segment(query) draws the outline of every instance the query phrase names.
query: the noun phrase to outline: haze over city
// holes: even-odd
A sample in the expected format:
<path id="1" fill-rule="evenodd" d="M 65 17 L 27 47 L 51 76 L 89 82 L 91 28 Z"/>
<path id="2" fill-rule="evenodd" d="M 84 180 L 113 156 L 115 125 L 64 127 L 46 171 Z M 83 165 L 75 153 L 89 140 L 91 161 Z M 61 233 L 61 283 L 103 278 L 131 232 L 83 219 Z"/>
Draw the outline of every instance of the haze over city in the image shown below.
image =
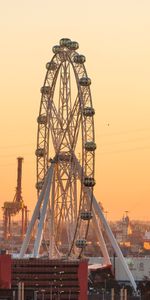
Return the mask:
<path id="1" fill-rule="evenodd" d="M 0 159 L 0 180 L 1 184 L 0 203 L 2 208 L 3 202 L 13 200 L 16 184 L 17 163 L 16 158 L 20 156 L 24 157 L 22 189 L 23 199 L 32 212 L 36 202 L 36 167 L 35 158 L 37 127 L 36 120 L 39 112 L 40 98 L 40 88 L 43 84 L 46 70 L 45 65 L 52 57 L 52 47 L 64 36 L 78 41 L 80 46 L 80 53 L 86 55 L 86 66 L 88 74 L 92 81 L 91 89 L 94 108 L 96 112 L 95 117 L 95 128 L 97 149 L 96 154 L 96 180 L 95 193 L 97 200 L 101 202 L 105 211 L 108 211 L 108 218 L 113 220 L 121 218 L 125 210 L 128 210 L 131 218 L 149 220 L 150 196 L 150 187 L 149 183 L 150 171 L 150 120 L 149 116 L 150 108 L 150 88 L 149 84 L 150 74 L 150 2 L 145 0 L 119 1 L 82 1 L 77 0 L 74 4 L 70 1 L 57 2 L 43 1 L 21 1 L 15 0 L 8 4 L 7 0 L 1 4 L 0 21 L 1 48 L 0 63 L 1 67 L 0 78 L 1 83 L 0 96 L 0 115 L 1 136 Z"/>

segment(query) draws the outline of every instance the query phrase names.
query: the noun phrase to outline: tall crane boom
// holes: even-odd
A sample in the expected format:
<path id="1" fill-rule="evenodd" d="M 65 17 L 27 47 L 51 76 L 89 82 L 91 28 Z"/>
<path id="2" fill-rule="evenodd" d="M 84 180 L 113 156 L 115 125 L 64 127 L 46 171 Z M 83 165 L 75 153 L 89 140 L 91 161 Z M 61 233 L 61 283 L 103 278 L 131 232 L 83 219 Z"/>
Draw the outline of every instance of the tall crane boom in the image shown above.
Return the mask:
<path id="1" fill-rule="evenodd" d="M 22 165 L 23 159 L 22 157 L 18 157 L 17 159 L 18 161 L 17 176 L 17 180 L 16 195 L 16 202 L 18 202 L 22 201 Z"/>

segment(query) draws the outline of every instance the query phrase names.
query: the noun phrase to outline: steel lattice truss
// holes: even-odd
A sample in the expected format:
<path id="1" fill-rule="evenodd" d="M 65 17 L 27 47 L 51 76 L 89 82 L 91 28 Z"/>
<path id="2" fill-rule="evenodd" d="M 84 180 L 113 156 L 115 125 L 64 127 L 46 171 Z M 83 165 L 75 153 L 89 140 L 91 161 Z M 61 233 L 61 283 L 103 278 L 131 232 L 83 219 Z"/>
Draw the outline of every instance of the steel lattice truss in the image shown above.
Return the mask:
<path id="1" fill-rule="evenodd" d="M 119 247 L 104 216 L 102 211 L 93 194 L 93 188 L 95 184 L 94 174 L 95 154 L 96 147 L 94 129 L 94 116 L 95 112 L 92 103 L 90 87 L 91 81 L 87 74 L 85 67 L 85 56 L 77 53 L 78 43 L 74 42 L 69 39 L 60 39 L 60 45 L 53 47 L 54 56 L 46 65 L 47 70 L 43 86 L 41 89 L 41 101 L 38 119 L 37 150 L 36 148 L 37 166 L 37 182 L 36 186 L 38 193 L 38 200 L 24 241 L 20 253 L 21 259 L 26 253 L 35 225 L 37 225 L 37 229 L 33 252 L 33 257 L 38 257 L 40 253 L 40 249 L 43 239 L 47 244 L 50 258 L 61 256 L 70 257 L 81 257 L 87 245 L 87 238 L 89 227 L 91 223 L 97 236 L 104 259 L 104 264 L 108 265 L 111 264 L 109 256 L 98 220 L 100 220 L 115 251 L 128 275 L 135 291 L 137 289 L 132 275 L 123 257 Z M 77 156 L 80 151 L 80 158 Z"/>

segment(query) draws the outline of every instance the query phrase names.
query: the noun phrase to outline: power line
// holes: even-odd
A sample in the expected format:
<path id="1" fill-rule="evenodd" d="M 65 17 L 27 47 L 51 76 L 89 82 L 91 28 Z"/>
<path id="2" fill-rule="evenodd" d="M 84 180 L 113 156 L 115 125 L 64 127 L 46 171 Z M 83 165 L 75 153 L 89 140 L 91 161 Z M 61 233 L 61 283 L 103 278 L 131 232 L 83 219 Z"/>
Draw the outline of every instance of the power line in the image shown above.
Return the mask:
<path id="1" fill-rule="evenodd" d="M 102 144 L 102 146 L 108 145 L 119 144 L 124 143 L 128 143 L 137 141 L 148 140 L 150 141 L 150 137 L 142 137 L 144 138 L 140 137 L 142 138 L 138 137 L 140 138 L 134 138 L 126 140 L 111 142 L 110 142 Z"/>
<path id="2" fill-rule="evenodd" d="M 150 149 L 150 147 L 135 147 L 135 148 L 120 150 L 110 151 L 100 152 L 100 155 L 110 154 L 114 154 L 118 153 L 127 152 L 139 150 L 146 150 Z"/>
<path id="3" fill-rule="evenodd" d="M 123 134 L 127 134 L 136 132 L 145 131 L 149 131 L 150 129 L 150 128 L 138 128 L 140 129 L 135 129 L 131 130 L 133 129 L 127 131 L 123 131 L 110 133 L 106 134 L 105 133 L 101 134 L 98 135 L 100 136 L 105 136 L 103 137 L 108 136 L 119 135 Z"/>
<path id="4" fill-rule="evenodd" d="M 31 146 L 36 146 L 33 144 L 20 144 L 18 145 L 9 145 L 0 147 L 0 149 L 14 148 L 22 147 Z"/>

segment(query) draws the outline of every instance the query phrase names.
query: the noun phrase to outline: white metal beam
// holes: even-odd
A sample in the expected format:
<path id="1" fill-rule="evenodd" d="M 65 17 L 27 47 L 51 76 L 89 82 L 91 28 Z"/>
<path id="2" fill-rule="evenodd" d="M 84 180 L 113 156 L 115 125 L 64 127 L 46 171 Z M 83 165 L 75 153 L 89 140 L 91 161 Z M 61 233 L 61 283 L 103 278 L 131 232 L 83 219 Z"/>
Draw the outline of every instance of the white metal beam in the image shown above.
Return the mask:
<path id="1" fill-rule="evenodd" d="M 104 240 L 104 239 L 100 226 L 97 221 L 95 211 L 93 210 L 92 212 L 93 216 L 92 220 L 94 224 L 95 231 L 98 241 L 100 245 L 101 251 L 103 256 L 104 262 L 104 264 L 109 265 L 111 265 L 110 257 L 109 256 L 105 241 Z M 88 199 L 90 198 L 88 197 L 87 197 Z"/>
<path id="2" fill-rule="evenodd" d="M 44 198 L 43 201 L 43 205 L 41 209 L 40 216 L 40 221 L 39 221 L 37 233 L 34 245 L 33 256 L 34 257 L 38 257 L 43 233 L 45 217 L 46 217 L 47 207 L 49 199 L 51 186 L 52 181 L 53 169 L 53 164 L 52 164 L 50 169 L 49 170 L 49 174 L 48 178 L 47 185 Z"/>
<path id="3" fill-rule="evenodd" d="M 31 237 L 31 236 L 35 223 L 39 216 L 40 212 L 41 203 L 42 203 L 45 192 L 47 186 L 47 182 L 48 182 L 50 176 L 51 168 L 53 168 L 53 163 L 48 170 L 47 175 L 45 179 L 44 184 L 42 189 L 38 200 L 36 205 L 30 222 L 28 227 L 27 232 L 25 237 L 20 251 L 19 258 L 23 258 L 25 254 L 29 244 Z"/>
<path id="4" fill-rule="evenodd" d="M 98 203 L 97 202 L 95 197 L 93 195 L 93 207 L 96 213 L 99 217 L 101 221 L 102 222 L 105 229 L 107 235 L 115 252 L 121 263 L 132 285 L 135 291 L 137 290 L 137 286 L 133 276 L 124 257 L 118 244 L 115 238 L 107 221 Z M 89 195 L 90 197 L 90 192 Z"/>

